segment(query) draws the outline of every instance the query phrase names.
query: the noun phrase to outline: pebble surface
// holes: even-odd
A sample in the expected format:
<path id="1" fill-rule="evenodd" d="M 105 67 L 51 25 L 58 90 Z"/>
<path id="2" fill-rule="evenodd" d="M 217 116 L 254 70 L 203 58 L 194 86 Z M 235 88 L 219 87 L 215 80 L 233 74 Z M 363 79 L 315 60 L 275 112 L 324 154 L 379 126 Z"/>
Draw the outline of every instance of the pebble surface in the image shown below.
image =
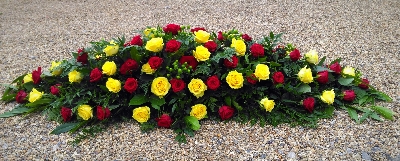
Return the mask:
<path id="1" fill-rule="evenodd" d="M 138 124 L 132 120 L 109 127 L 106 131 L 93 138 L 84 141 L 77 147 L 66 144 L 74 136 L 66 134 L 52 135 L 48 133 L 56 127 L 57 123 L 48 121 L 43 115 L 36 114 L 25 117 L 0 118 L 0 159 L 5 160 L 166 160 L 247 160 L 254 159 L 277 160 L 400 160 L 400 72 L 400 0 L 358 0 L 290 1 L 268 0 L 249 1 L 241 0 L 233 1 L 223 0 L 215 1 L 169 0 L 162 1 L 150 0 L 131 1 L 125 0 L 105 0 L 101 1 L 91 0 L 1 0 L 0 5 L 0 83 L 9 83 L 19 75 L 30 72 L 39 66 L 48 69 L 52 60 L 71 58 L 70 53 L 82 47 L 88 46 L 90 41 L 107 40 L 124 35 L 130 39 L 136 31 L 147 26 L 163 26 L 169 23 L 174 23 L 196 27 L 203 27 L 211 31 L 224 31 L 234 28 L 255 38 L 266 35 L 271 31 L 278 33 L 285 33 L 282 40 L 295 44 L 303 54 L 313 48 L 319 52 L 320 57 L 327 56 L 327 62 L 341 57 L 342 63 L 360 69 L 365 77 L 378 89 L 383 91 L 393 98 L 393 102 L 377 104 L 388 107 L 397 113 L 394 121 L 379 122 L 367 119 L 363 124 L 357 124 L 348 117 L 345 111 L 336 110 L 333 118 L 320 120 L 318 129 L 311 129 L 281 125 L 277 127 L 267 126 L 263 128 L 257 126 L 243 125 L 233 122 L 223 123 L 204 121 L 201 128 L 194 137 L 189 137 L 187 144 L 180 145 L 174 141 L 175 134 L 170 129 L 157 129 L 149 133 L 141 133 Z M 15 107 L 15 103 L 7 104 L 1 103 L 0 114 Z M 4 92 L 4 88 L 0 87 L 0 93 Z"/>

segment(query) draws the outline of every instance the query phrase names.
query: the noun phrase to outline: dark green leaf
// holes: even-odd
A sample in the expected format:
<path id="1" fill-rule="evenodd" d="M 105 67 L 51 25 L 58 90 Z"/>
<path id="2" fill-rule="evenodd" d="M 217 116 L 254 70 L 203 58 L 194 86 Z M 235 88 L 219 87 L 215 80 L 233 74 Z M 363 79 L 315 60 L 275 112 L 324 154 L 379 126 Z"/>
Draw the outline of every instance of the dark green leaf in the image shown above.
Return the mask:
<path id="1" fill-rule="evenodd" d="M 231 97 L 229 96 L 225 96 L 224 99 L 225 103 L 229 106 L 233 106 L 232 105 Z"/>
<path id="2" fill-rule="evenodd" d="M 358 115 L 356 111 L 357 110 L 353 110 L 355 109 L 349 107 L 348 109 L 347 107 L 347 111 L 350 117 L 351 118 L 357 122 L 358 123 L 360 123 L 360 120 L 358 119 Z"/>
<path id="3" fill-rule="evenodd" d="M 342 77 L 338 79 L 338 81 L 341 85 L 346 86 L 347 86 L 353 82 L 354 78 L 344 78 Z"/>
<path id="4" fill-rule="evenodd" d="M 151 103 L 152 107 L 158 110 L 160 110 L 160 107 L 166 103 L 164 98 L 160 98 L 153 95 L 153 96 L 150 97 L 149 102 Z"/>
<path id="5" fill-rule="evenodd" d="M 139 63 L 142 59 L 143 57 L 144 56 L 140 54 L 136 48 L 137 47 L 132 46 L 130 52 L 132 60 L 133 59 Z"/>
<path id="6" fill-rule="evenodd" d="M 54 129 L 50 134 L 59 134 L 64 133 L 69 131 L 77 126 L 79 126 L 80 123 L 78 122 L 76 123 L 66 123 L 59 126 Z"/>
<path id="7" fill-rule="evenodd" d="M 43 106 L 45 104 L 49 104 L 49 103 L 54 101 L 53 99 L 47 98 L 41 98 L 43 99 L 36 100 L 36 101 L 31 103 L 27 103 L 25 106 L 30 107 L 36 107 L 40 105 L 41 106 Z"/>
<path id="8" fill-rule="evenodd" d="M 322 66 L 325 60 L 326 60 L 326 56 L 324 56 L 320 61 L 318 64 L 318 66 Z"/>
<path id="9" fill-rule="evenodd" d="M 307 84 L 303 84 L 298 87 L 298 92 L 303 93 L 311 92 L 311 87 Z"/>
<path id="10" fill-rule="evenodd" d="M 365 104 L 369 97 L 370 96 L 366 95 L 360 99 L 359 100 L 358 104 L 361 106 Z"/>
<path id="11" fill-rule="evenodd" d="M 21 107 L 17 107 L 13 109 L 13 110 L 5 112 L 2 114 L 0 114 L 0 118 L 5 118 L 14 116 L 28 112 L 30 110 L 27 108 Z"/>
<path id="12" fill-rule="evenodd" d="M 243 107 L 239 105 L 236 101 L 232 100 L 232 103 L 235 108 L 239 111 L 243 110 Z"/>
<path id="13" fill-rule="evenodd" d="M 142 94 L 138 94 L 134 96 L 130 101 L 129 105 L 141 105 L 147 102 L 148 102 L 148 98 L 144 95 Z"/>
<path id="14" fill-rule="evenodd" d="M 184 119 L 187 126 L 192 129 L 194 130 L 198 130 L 200 129 L 200 125 L 198 120 L 196 120 L 198 119 L 192 116 L 186 116 Z"/>

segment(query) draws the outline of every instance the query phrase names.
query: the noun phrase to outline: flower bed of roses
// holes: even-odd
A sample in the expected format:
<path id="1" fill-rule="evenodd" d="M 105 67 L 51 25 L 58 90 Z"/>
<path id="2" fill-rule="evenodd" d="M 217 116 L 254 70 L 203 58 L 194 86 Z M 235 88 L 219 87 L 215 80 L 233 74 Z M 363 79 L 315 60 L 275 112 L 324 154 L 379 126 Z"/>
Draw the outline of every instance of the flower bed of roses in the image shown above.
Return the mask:
<path id="1" fill-rule="evenodd" d="M 177 133 L 176 140 L 180 142 L 186 142 L 186 135 L 193 136 L 195 131 L 200 129 L 200 120 L 208 119 L 217 120 L 233 120 L 245 123 L 249 122 L 253 125 L 258 123 L 262 126 L 268 124 L 277 125 L 283 123 L 308 127 L 316 127 L 318 119 L 331 117 L 336 107 L 346 110 L 351 118 L 359 123 L 369 118 L 382 121 L 380 116 L 393 121 L 393 112 L 388 108 L 374 105 L 375 100 L 392 101 L 389 96 L 373 88 L 357 69 L 340 64 L 340 58 L 325 64 L 325 57 L 320 59 L 316 50 L 312 50 L 303 54 L 291 44 L 280 44 L 280 34 L 276 35 L 271 33 L 258 41 L 246 34 L 240 33 L 236 30 L 214 32 L 210 32 L 203 28 L 169 24 L 163 27 L 147 28 L 127 42 L 124 37 L 108 41 L 91 42 L 91 47 L 83 48 L 73 53 L 73 58 L 68 60 L 54 61 L 48 71 L 42 71 L 41 67 L 31 73 L 23 74 L 6 87 L 2 100 L 6 102 L 15 101 L 19 103 L 13 110 L 3 113 L 0 117 L 7 117 L 41 111 L 51 119 L 63 123 L 51 132 L 53 133 L 74 132 L 83 128 L 78 136 L 77 141 L 100 132 L 106 126 L 121 120 L 133 119 L 139 122 L 143 131 L 148 131 L 156 127 L 171 128 Z"/>

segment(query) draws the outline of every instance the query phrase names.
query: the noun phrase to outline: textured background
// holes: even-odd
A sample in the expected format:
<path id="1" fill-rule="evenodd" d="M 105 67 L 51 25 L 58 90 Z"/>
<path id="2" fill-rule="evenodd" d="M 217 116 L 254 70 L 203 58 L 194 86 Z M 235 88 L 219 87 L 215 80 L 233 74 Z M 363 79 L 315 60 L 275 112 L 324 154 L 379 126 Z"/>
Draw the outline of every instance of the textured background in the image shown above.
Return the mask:
<path id="1" fill-rule="evenodd" d="M 217 1 L 173 0 L 159 2 L 155 0 L 140 1 L 118 0 L 0 0 L 0 83 L 9 83 L 15 78 L 23 73 L 30 72 L 40 66 L 47 69 L 52 61 L 71 57 L 70 53 L 82 47 L 88 46 L 90 41 L 107 40 L 124 35 L 130 39 L 136 31 L 147 26 L 163 26 L 169 23 L 174 23 L 196 27 L 204 27 L 210 31 L 224 31 L 234 28 L 255 38 L 259 38 L 271 32 L 284 33 L 284 42 L 292 42 L 303 53 L 315 48 L 321 57 L 326 55 L 330 61 L 342 56 L 342 64 L 359 68 L 376 88 L 385 92 L 393 98 L 393 103 L 379 103 L 399 113 L 400 99 L 400 1 L 396 0 L 375 1 L 365 0 L 324 0 L 319 2 L 311 0 L 304 1 L 298 0 L 291 1 L 265 0 L 253 1 L 239 0 L 235 1 L 221 0 Z M 368 120 L 359 125 L 349 119 L 345 111 L 336 111 L 334 118 L 320 121 L 318 129 L 291 128 L 286 125 L 275 127 L 268 126 L 264 128 L 257 126 L 240 125 L 236 123 L 217 123 L 205 122 L 194 138 L 188 138 L 188 144 L 180 145 L 173 141 L 174 133 L 167 129 L 159 129 L 147 134 L 142 134 L 137 124 L 133 121 L 115 125 L 94 138 L 85 141 L 78 147 L 69 146 L 66 142 L 74 137 L 70 135 L 48 135 L 58 124 L 48 121 L 42 115 L 36 114 L 26 117 L 14 117 L 0 120 L 0 157 L 9 160 L 28 160 L 35 159 L 66 160 L 75 159 L 83 160 L 180 159 L 236 159 L 240 160 L 254 158 L 273 160 L 285 159 L 290 160 L 381 160 L 400 159 L 400 119 L 397 114 L 395 121 L 379 122 Z M 0 104 L 0 113 L 12 109 L 16 104 Z M 5 90 L 1 86 L 0 93 Z"/>

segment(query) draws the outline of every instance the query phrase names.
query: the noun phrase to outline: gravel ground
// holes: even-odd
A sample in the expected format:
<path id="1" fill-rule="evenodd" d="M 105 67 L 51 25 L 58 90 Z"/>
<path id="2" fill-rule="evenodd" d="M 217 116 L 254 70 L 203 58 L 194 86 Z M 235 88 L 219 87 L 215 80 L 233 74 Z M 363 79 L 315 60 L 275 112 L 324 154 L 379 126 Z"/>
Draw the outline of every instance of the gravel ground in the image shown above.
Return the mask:
<path id="1" fill-rule="evenodd" d="M 231 1 L 225 0 L 211 1 L 178 0 L 158 1 L 154 0 L 140 1 L 118 0 L 0 0 L 0 83 L 9 83 L 15 78 L 40 66 L 48 68 L 52 60 L 69 58 L 71 53 L 81 47 L 88 46 L 90 41 L 109 40 L 114 37 L 124 35 L 130 38 L 136 30 L 149 26 L 165 25 L 171 23 L 204 27 L 213 31 L 226 30 L 234 28 L 251 36 L 266 35 L 271 31 L 278 33 L 284 32 L 284 42 L 291 42 L 303 52 L 313 49 L 317 50 L 321 56 L 327 56 L 329 61 L 341 56 L 343 63 L 360 69 L 374 86 L 390 95 L 394 101 L 390 103 L 379 103 L 399 113 L 400 95 L 400 0 L 352 0 L 325 0 L 318 2 L 311 0 L 304 1 L 298 0 L 290 2 L 275 0 L 260 0 L 252 2 L 243 0 Z M 94 138 L 82 142 L 80 146 L 74 147 L 66 143 L 74 137 L 68 134 L 52 135 L 48 133 L 58 125 L 54 122 L 47 121 L 44 116 L 37 114 L 27 117 L 14 117 L 0 120 L 0 159 L 5 160 L 138 160 L 192 160 L 196 159 L 207 160 L 245 160 L 254 158 L 270 160 L 400 160 L 400 119 L 398 114 L 395 121 L 378 122 L 367 119 L 363 124 L 357 124 L 351 120 L 344 111 L 336 111 L 334 118 L 320 121 L 318 129 L 307 129 L 299 127 L 292 128 L 287 125 L 276 127 L 269 126 L 262 128 L 258 126 L 241 125 L 233 122 L 225 123 L 205 122 L 194 138 L 188 138 L 188 144 L 180 145 L 174 141 L 174 133 L 167 129 L 159 129 L 147 134 L 142 134 L 137 124 L 132 121 L 115 125 Z M 0 104 L 0 113 L 12 109 L 16 104 Z"/>

